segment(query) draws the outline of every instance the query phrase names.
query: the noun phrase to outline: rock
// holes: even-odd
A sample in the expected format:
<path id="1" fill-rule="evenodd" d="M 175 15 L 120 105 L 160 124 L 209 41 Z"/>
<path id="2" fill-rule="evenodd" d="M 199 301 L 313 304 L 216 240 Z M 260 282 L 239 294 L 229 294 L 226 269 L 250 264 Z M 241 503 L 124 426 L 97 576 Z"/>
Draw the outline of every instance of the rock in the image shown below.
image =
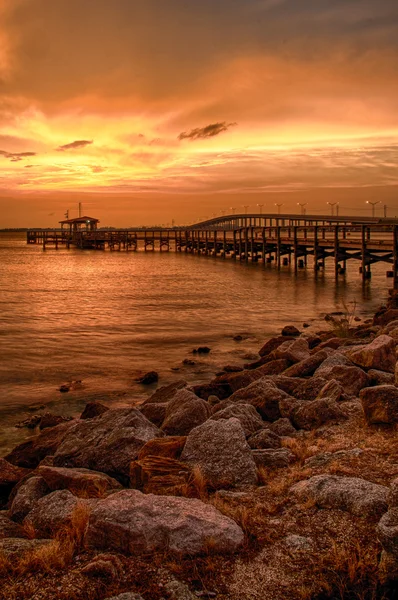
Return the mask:
<path id="1" fill-rule="evenodd" d="M 341 384 L 336 380 L 332 379 L 325 384 L 320 391 L 316 398 L 316 400 L 327 398 L 335 402 L 337 402 L 344 396 L 343 392 L 343 388 Z"/>
<path id="2" fill-rule="evenodd" d="M 136 490 L 123 490 L 99 501 L 91 512 L 86 539 L 87 545 L 99 549 L 110 549 L 131 554 L 136 554 L 169 550 L 183 554 L 195 555 L 205 551 L 211 542 L 213 551 L 226 553 L 235 551 L 242 545 L 244 537 L 241 528 L 231 519 L 224 516 L 212 506 L 195 499 L 168 496 L 146 495 Z"/>
<path id="3" fill-rule="evenodd" d="M 222 370 L 227 373 L 234 373 L 241 372 L 244 370 L 243 367 L 235 365 L 225 365 Z"/>
<path id="4" fill-rule="evenodd" d="M 284 327 L 281 332 L 281 335 L 287 337 L 285 336 L 295 337 L 300 335 L 300 331 L 294 326 L 290 325 Z"/>
<path id="5" fill-rule="evenodd" d="M 188 390 L 183 389 L 178 391 L 172 400 L 168 404 L 166 408 L 166 414 L 165 419 L 162 425 L 162 430 L 168 435 L 186 435 L 195 427 L 203 423 L 209 418 L 211 410 L 209 404 Z"/>
<path id="6" fill-rule="evenodd" d="M 188 436 L 181 458 L 182 461 L 200 467 L 210 485 L 215 488 L 230 485 L 257 484 L 256 466 L 249 446 L 246 441 L 244 432 L 238 419 L 233 418 L 226 421 L 222 420 L 218 421 L 210 420 L 192 430 Z"/>
<path id="7" fill-rule="evenodd" d="M 35 504 L 38 500 L 46 495 L 51 491 L 44 480 L 41 476 L 34 476 L 24 481 L 17 491 L 12 501 L 10 509 L 10 516 L 14 521 L 21 522 L 32 509 Z"/>
<path id="8" fill-rule="evenodd" d="M 142 460 L 148 456 L 166 457 L 175 459 L 179 458 L 186 442 L 186 436 L 169 436 L 171 437 L 157 438 L 148 441 L 140 450 L 138 456 L 138 460 Z"/>
<path id="9" fill-rule="evenodd" d="M 392 424 L 398 422 L 398 388 L 392 385 L 382 385 L 375 387 L 363 388 L 360 393 L 360 398 L 365 417 L 368 424 Z"/>
<path id="10" fill-rule="evenodd" d="M 123 565 L 120 559 L 116 555 L 108 553 L 103 553 L 96 556 L 87 564 L 81 569 L 81 573 L 89 577 L 97 578 L 97 577 L 111 580 L 121 578 L 123 574 Z"/>
<path id="11" fill-rule="evenodd" d="M 385 335 L 380 335 L 371 342 L 365 345 L 357 346 L 352 350 L 347 353 L 348 358 L 355 364 L 365 368 L 370 368 L 393 373 L 395 368 L 396 361 L 395 342 L 392 337 Z"/>
<path id="12" fill-rule="evenodd" d="M 186 486 L 190 479 L 192 474 L 192 470 L 190 466 L 176 459 L 162 456 L 148 455 L 138 461 L 132 461 L 130 468 L 130 487 L 136 489 L 142 490 L 146 493 L 151 493 L 175 495 L 181 495 L 180 493 L 176 493 L 176 489 L 182 485 Z"/>
<path id="13" fill-rule="evenodd" d="M 299 400 L 315 400 L 320 392 L 328 382 L 328 380 L 324 378 L 315 375 L 309 379 L 304 381 L 298 385 L 292 393 L 293 396 Z"/>
<path id="14" fill-rule="evenodd" d="M 297 338 L 299 339 L 289 340 L 282 344 L 277 349 L 273 351 L 272 356 L 276 359 L 284 359 L 288 360 L 293 363 L 297 363 L 305 360 L 310 357 L 309 348 L 308 342 L 303 338 Z"/>
<path id="15" fill-rule="evenodd" d="M 0 458 L 0 504 L 6 500 L 13 487 L 29 472 L 25 469 L 14 465 L 2 458 Z"/>
<path id="16" fill-rule="evenodd" d="M 15 426 L 17 428 L 23 428 L 25 427 L 29 429 L 35 429 L 40 423 L 42 416 L 41 414 L 37 414 L 30 417 L 22 421 L 18 422 Z"/>
<path id="17" fill-rule="evenodd" d="M 221 411 L 230 406 L 234 405 L 234 404 L 229 398 L 219 402 L 213 406 L 211 408 L 211 413 L 212 415 L 217 413 L 217 412 Z"/>
<path id="18" fill-rule="evenodd" d="M 321 342 L 316 348 L 316 352 L 323 350 L 324 348 L 328 348 L 337 349 L 345 345 L 346 341 L 345 338 L 334 337 Z"/>
<path id="19" fill-rule="evenodd" d="M 258 431 L 249 437 L 248 442 L 250 448 L 255 449 L 275 449 L 281 447 L 281 441 L 279 435 L 273 432 L 269 429 L 263 429 L 260 431 Z"/>
<path id="20" fill-rule="evenodd" d="M 254 372 L 259 377 L 270 375 L 278 375 L 285 372 L 285 370 L 289 368 L 291 364 L 291 361 L 284 358 L 280 359 L 272 360 L 268 362 L 260 367 L 256 368 Z"/>
<path id="21" fill-rule="evenodd" d="M 377 534 L 384 550 L 398 559 L 398 507 L 392 507 L 381 518 L 377 526 Z"/>
<path id="22" fill-rule="evenodd" d="M 390 486 L 390 490 L 388 500 L 389 506 L 390 508 L 394 507 L 398 507 L 398 477 L 391 482 Z"/>
<path id="23" fill-rule="evenodd" d="M 80 419 L 89 419 L 94 418 L 101 415 L 109 410 L 108 407 L 98 402 L 91 402 L 86 404 L 85 408 L 81 414 Z"/>
<path id="24" fill-rule="evenodd" d="M 32 539 L 10 538 L 7 538 L 0 540 L 0 553 L 3 554 L 6 559 L 12 561 L 19 559 L 24 555 L 38 550 L 51 543 L 51 540 L 47 539 Z"/>
<path id="25" fill-rule="evenodd" d="M 187 585 L 179 581 L 173 579 L 164 585 L 166 591 L 169 595 L 171 600 L 197 600 L 198 596 L 190 591 Z"/>
<path id="26" fill-rule="evenodd" d="M 155 371 L 149 371 L 136 379 L 134 380 L 138 383 L 145 385 L 150 385 L 155 383 L 158 381 L 159 377 L 158 373 Z"/>
<path id="27" fill-rule="evenodd" d="M 344 450 L 333 452 L 324 452 L 307 458 L 304 462 L 305 465 L 311 468 L 320 468 L 324 467 L 328 465 L 334 461 L 340 461 L 346 459 L 354 458 L 358 458 L 364 452 L 359 448 L 355 448 L 350 450 Z"/>
<path id="28" fill-rule="evenodd" d="M 161 426 L 166 416 L 167 403 L 156 403 L 150 404 L 152 403 L 145 404 L 145 403 L 139 407 L 140 412 L 144 415 L 147 419 L 158 427 L 162 427 Z"/>
<path id="29" fill-rule="evenodd" d="M 163 432 L 150 422 L 135 408 L 109 410 L 98 419 L 89 419 L 75 423 L 69 430 L 63 441 L 58 448 L 54 458 L 54 466 L 72 468 L 86 468 L 105 473 L 122 481 L 128 481 L 130 465 L 131 461 L 137 458 L 139 451 L 146 442 L 156 437 L 163 437 Z"/>
<path id="30" fill-rule="evenodd" d="M 285 336 L 281 336 L 279 337 L 275 337 L 268 340 L 263 346 L 259 352 L 260 357 L 265 357 L 275 350 L 282 344 L 286 342 L 286 338 Z"/>
<path id="31" fill-rule="evenodd" d="M 187 358 L 183 360 L 182 363 L 183 364 L 188 366 L 192 366 L 196 364 L 196 362 L 190 359 L 187 359 Z"/>
<path id="32" fill-rule="evenodd" d="M 123 593 L 116 596 L 109 597 L 104 600 L 144 600 L 142 596 L 139 594 L 131 592 L 126 592 L 128 593 Z"/>
<path id="33" fill-rule="evenodd" d="M 380 517 L 387 509 L 387 501 L 388 489 L 384 486 L 376 484 L 360 478 L 329 475 L 317 475 L 307 480 L 299 482 L 292 487 L 290 491 L 302 499 L 312 499 L 319 507 L 337 509 L 346 511 L 358 517 L 375 518 Z"/>
<path id="34" fill-rule="evenodd" d="M 373 325 L 378 325 L 385 326 L 392 321 L 398 320 L 398 309 L 389 309 L 385 308 L 379 310 L 374 316 L 373 321 Z"/>
<path id="35" fill-rule="evenodd" d="M 211 420 L 218 420 L 222 419 L 227 420 L 230 418 L 235 418 L 239 420 L 246 436 L 249 436 L 263 427 L 263 421 L 254 407 L 249 404 L 233 404 L 217 412 L 210 417 Z"/>
<path id="36" fill-rule="evenodd" d="M 354 365 L 350 359 L 341 352 L 337 351 L 328 356 L 328 357 L 316 371 L 315 375 L 323 377 L 322 371 L 324 370 L 328 372 L 329 367 L 342 366 L 340 365 L 353 367 Z"/>
<path id="37" fill-rule="evenodd" d="M 69 392 L 70 388 L 71 387 L 67 384 L 62 384 L 59 388 L 59 390 L 61 393 L 65 393 Z"/>
<path id="38" fill-rule="evenodd" d="M 328 358 L 328 354 L 324 351 L 319 352 L 310 356 L 306 359 L 299 362 L 293 365 L 284 371 L 284 376 L 289 377 L 303 377 L 307 376 L 312 375 L 315 371 L 322 363 L 322 362 Z"/>
<path id="39" fill-rule="evenodd" d="M 289 395 L 295 395 L 295 391 L 299 386 L 308 381 L 307 379 L 295 377 L 287 377 L 283 374 L 279 374 L 280 375 L 273 376 L 268 378 L 275 384 L 277 388 L 285 392 Z"/>
<path id="40" fill-rule="evenodd" d="M 345 414 L 336 402 L 329 398 L 324 398 L 322 399 L 304 402 L 292 411 L 290 418 L 294 426 L 300 429 L 311 430 L 331 421 L 335 421 L 339 422 L 347 418 Z"/>
<path id="41" fill-rule="evenodd" d="M 66 417 L 59 415 L 55 415 L 48 412 L 43 414 L 40 421 L 39 428 L 41 430 L 56 426 L 62 423 L 67 422 L 72 420 L 72 417 Z"/>
<path id="42" fill-rule="evenodd" d="M 227 396 L 221 396 L 215 392 L 221 399 L 223 399 L 239 389 L 246 387 L 256 380 L 262 377 L 261 373 L 257 372 L 257 370 L 245 370 L 238 373 L 228 374 L 224 374 L 216 378 L 212 383 L 219 383 L 228 384 L 229 392 Z"/>
<path id="43" fill-rule="evenodd" d="M 283 540 L 283 544 L 289 551 L 294 553 L 299 552 L 312 552 L 314 549 L 314 544 L 311 538 L 306 537 L 298 535 L 293 534 L 286 536 Z"/>
<path id="44" fill-rule="evenodd" d="M 265 378 L 261 378 L 247 387 L 236 392 L 228 399 L 235 403 L 248 403 L 255 407 L 257 411 L 264 420 L 275 421 L 281 417 L 279 406 L 281 400 L 288 397 L 286 393 L 276 387 L 273 382 Z"/>
<path id="45" fill-rule="evenodd" d="M 296 434 L 297 432 L 293 426 L 288 418 L 282 418 L 269 425 L 270 430 L 274 433 L 279 436 L 286 436 L 288 437 Z"/>
<path id="46" fill-rule="evenodd" d="M 187 382 L 183 380 L 179 380 L 166 386 L 163 386 L 159 388 L 148 398 L 143 402 L 143 405 L 156 403 L 165 404 L 171 400 L 175 395 L 177 391 L 186 387 L 187 386 Z"/>
<path id="47" fill-rule="evenodd" d="M 370 380 L 367 374 L 360 368 L 341 365 L 337 365 L 325 368 L 322 365 L 314 374 L 319 375 L 328 380 L 336 379 L 342 386 L 345 393 L 351 396 L 358 396 L 361 389 L 366 388 L 369 384 Z"/>
<path id="48" fill-rule="evenodd" d="M 106 474 L 83 468 L 68 468 L 45 466 L 38 467 L 38 472 L 44 480 L 51 491 L 67 489 L 74 495 L 81 498 L 97 498 L 102 496 L 112 490 L 117 490 L 122 487 L 120 483 Z"/>
<path id="49" fill-rule="evenodd" d="M 206 354 L 210 353 L 211 349 L 210 348 L 206 346 L 201 346 L 203 347 L 198 347 L 198 348 L 193 350 L 192 352 L 196 354 L 196 353 L 201 354 Z"/>
<path id="50" fill-rule="evenodd" d="M 304 402 L 291 397 L 282 399 L 279 403 L 279 406 L 281 417 L 287 419 L 291 419 L 294 412 L 300 408 Z"/>
<path id="51" fill-rule="evenodd" d="M 0 511 L 0 540 L 7 538 L 25 538 L 26 535 L 22 527 L 18 524 L 12 521 L 9 517 L 9 511 Z"/>
<path id="52" fill-rule="evenodd" d="M 217 396 L 220 400 L 224 399 L 231 395 L 232 391 L 228 381 L 217 381 L 221 378 L 218 378 L 212 382 L 208 384 L 201 384 L 193 386 L 193 390 L 196 395 L 204 400 L 208 400 L 209 397 L 213 395 Z"/>
<path id="53" fill-rule="evenodd" d="M 33 527 L 37 537 L 42 538 L 51 537 L 63 527 L 71 523 L 73 515 L 79 504 L 83 502 L 67 490 L 59 490 L 51 493 L 38 500 L 33 508 L 25 518 L 25 522 Z"/>
<path id="54" fill-rule="evenodd" d="M 295 458 L 293 453 L 289 449 L 285 448 L 278 449 L 257 449 L 252 451 L 253 457 L 255 462 L 258 467 L 277 468 L 284 468 L 289 466 L 293 462 Z"/>
<path id="55" fill-rule="evenodd" d="M 216 396 L 214 395 L 210 395 L 207 400 L 208 404 L 212 407 L 220 403 L 220 399 Z"/>
<path id="56" fill-rule="evenodd" d="M 26 468 L 36 468 L 41 461 L 46 457 L 54 454 L 59 445 L 61 444 L 67 433 L 76 424 L 72 421 L 58 425 L 58 426 L 44 430 L 41 434 L 19 445 L 15 448 L 5 457 L 7 461 L 15 465 Z"/>

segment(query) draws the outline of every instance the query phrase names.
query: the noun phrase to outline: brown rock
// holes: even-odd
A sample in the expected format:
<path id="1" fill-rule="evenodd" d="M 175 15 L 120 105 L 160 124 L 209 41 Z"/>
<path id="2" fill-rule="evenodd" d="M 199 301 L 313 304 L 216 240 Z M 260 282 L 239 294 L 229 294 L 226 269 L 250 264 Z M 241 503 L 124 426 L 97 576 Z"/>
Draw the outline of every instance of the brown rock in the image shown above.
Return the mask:
<path id="1" fill-rule="evenodd" d="M 221 400 L 226 398 L 232 394 L 232 390 L 227 380 L 223 381 L 224 380 L 218 381 L 224 376 L 221 376 L 212 382 L 208 384 L 202 384 L 193 386 L 193 390 L 196 395 L 202 399 L 207 400 L 211 396 L 217 396 Z"/>
<path id="2" fill-rule="evenodd" d="M 7 503 L 7 501 L 12 489 L 28 472 L 27 470 L 19 467 L 15 466 L 6 460 L 0 457 L 0 508 Z"/>
<path id="3" fill-rule="evenodd" d="M 347 354 L 349 359 L 355 364 L 365 368 L 377 369 L 380 371 L 394 372 L 396 361 L 395 342 L 392 337 L 385 335 L 380 335 L 371 342 L 365 345 L 357 346 Z"/>
<path id="4" fill-rule="evenodd" d="M 82 568 L 81 572 L 88 577 L 99 578 L 111 580 L 123 577 L 123 565 L 119 557 L 113 554 L 107 553 L 101 553 L 93 558 L 91 561 Z"/>
<path id="5" fill-rule="evenodd" d="M 290 417 L 293 424 L 298 428 L 306 430 L 311 430 L 331 421 L 335 421 L 339 422 L 347 417 L 336 402 L 327 398 L 322 398 L 324 399 L 302 402 L 300 406 L 294 409 Z"/>
<path id="6" fill-rule="evenodd" d="M 332 379 L 325 384 L 320 391 L 315 400 L 323 399 L 324 398 L 328 398 L 334 401 L 334 402 L 338 402 L 342 398 L 343 394 L 343 388 L 341 384 L 336 380 Z"/>
<path id="7" fill-rule="evenodd" d="M 51 492 L 44 479 L 40 476 L 34 476 L 27 479 L 18 489 L 12 501 L 10 509 L 10 516 L 14 521 L 21 522 L 32 509 L 35 504 L 38 500 Z"/>
<path id="8" fill-rule="evenodd" d="M 209 417 L 211 413 L 210 406 L 203 399 L 199 398 L 191 391 L 183 389 L 178 391 L 172 400 L 168 404 L 166 408 L 166 416 L 161 429 L 168 435 L 186 435 L 195 427 L 205 422 Z"/>
<path id="9" fill-rule="evenodd" d="M 291 361 L 284 359 L 278 359 L 267 362 L 268 363 L 256 369 L 255 369 L 254 373 L 260 377 L 263 377 L 269 375 L 278 375 L 285 372 L 286 369 L 290 367 Z"/>
<path id="10" fill-rule="evenodd" d="M 367 373 L 370 380 L 370 385 L 395 385 L 395 378 L 394 374 L 387 372 L 374 369 L 370 369 Z"/>
<path id="11" fill-rule="evenodd" d="M 374 316 L 373 321 L 373 325 L 379 325 L 384 326 L 394 320 L 398 320 L 398 309 L 391 309 L 383 308 L 378 311 Z"/>
<path id="12" fill-rule="evenodd" d="M 289 466 L 295 459 L 294 455 L 289 449 L 285 448 L 281 448 L 279 449 L 257 449 L 252 451 L 253 457 L 257 466 L 257 467 L 278 468 L 285 468 Z"/>
<path id="13" fill-rule="evenodd" d="M 296 398 L 299 400 L 315 400 L 323 388 L 328 382 L 325 378 L 321 377 L 315 375 L 309 379 L 304 381 L 296 387 L 292 394 Z"/>
<path id="14" fill-rule="evenodd" d="M 303 377 L 307 376 L 312 375 L 315 371 L 329 355 L 324 351 L 320 351 L 306 359 L 295 364 L 290 367 L 284 371 L 284 376 L 291 377 Z"/>
<path id="15" fill-rule="evenodd" d="M 243 404 L 232 404 L 222 410 L 218 411 L 209 418 L 215 420 L 234 418 L 239 420 L 246 436 L 249 436 L 263 427 L 263 422 L 254 406 L 242 403 Z"/>
<path id="16" fill-rule="evenodd" d="M 167 403 L 145 403 L 139 407 L 140 412 L 151 422 L 160 428 L 166 416 Z"/>
<path id="17" fill-rule="evenodd" d="M 328 380 L 334 379 L 342 385 L 345 393 L 351 396 L 358 396 L 361 389 L 366 388 L 369 384 L 370 380 L 367 374 L 360 368 L 340 365 L 330 367 L 317 369 L 316 374 Z"/>
<path id="18" fill-rule="evenodd" d="M 279 435 L 273 432 L 269 429 L 263 429 L 255 433 L 249 437 L 248 442 L 249 446 L 253 449 L 276 449 L 281 447 L 281 441 Z"/>
<path id="19" fill-rule="evenodd" d="M 8 561 L 13 561 L 21 559 L 24 555 L 33 553 L 51 543 L 51 540 L 45 539 L 30 539 L 12 538 L 13 537 L 0 540 L 0 552 Z"/>
<path id="20" fill-rule="evenodd" d="M 108 407 L 98 402 L 91 402 L 86 404 L 85 408 L 81 414 L 80 419 L 89 419 L 94 418 L 101 415 L 109 410 Z"/>
<path id="21" fill-rule="evenodd" d="M 88 469 L 53 467 L 41 466 L 37 470 L 51 491 L 62 490 L 66 489 L 76 496 L 82 498 L 97 498 L 112 490 L 117 490 L 122 488 L 119 482 L 103 473 L 93 471 Z"/>
<path id="22" fill-rule="evenodd" d="M 14 522 L 9 518 L 9 511 L 0 511 L 0 540 L 7 538 L 25 538 L 26 534 L 21 526 Z"/>
<path id="23" fill-rule="evenodd" d="M 279 406 L 279 401 L 289 396 L 286 393 L 276 387 L 274 383 L 268 379 L 262 378 L 247 387 L 236 392 L 230 397 L 230 400 L 235 403 L 248 403 L 255 407 L 255 408 L 263 419 L 269 421 L 275 421 L 281 417 Z"/>
<path id="24" fill-rule="evenodd" d="M 289 437 L 295 435 L 297 432 L 293 426 L 288 418 L 282 418 L 269 425 L 271 431 L 279 436 L 284 436 Z"/>
<path id="25" fill-rule="evenodd" d="M 280 337 L 275 337 L 268 340 L 263 346 L 259 352 L 260 357 L 265 357 L 275 350 L 282 344 L 286 342 L 286 337 L 284 336 L 278 336 Z"/>
<path id="26" fill-rule="evenodd" d="M 72 420 L 72 417 L 66 417 L 59 415 L 55 415 L 48 412 L 43 414 L 40 420 L 39 429 L 41 430 L 56 426 L 62 423 L 67 422 Z"/>
<path id="27" fill-rule="evenodd" d="M 296 363 L 305 360 L 310 357 L 308 342 L 303 338 L 298 338 L 296 339 L 287 341 L 283 344 L 278 347 L 271 355 L 276 359 L 286 359 L 292 363 Z"/>
<path id="28" fill-rule="evenodd" d="M 183 380 L 179 380 L 166 386 L 159 387 L 152 395 L 143 402 L 143 405 L 148 404 L 160 403 L 163 404 L 169 402 L 175 395 L 177 391 L 186 387 L 187 386 L 187 382 Z"/>
<path id="29" fill-rule="evenodd" d="M 140 450 L 138 456 L 138 460 L 142 460 L 148 456 L 159 456 L 177 459 L 179 458 L 186 442 L 186 436 L 170 436 L 172 437 L 156 438 L 148 441 Z"/>
<path id="30" fill-rule="evenodd" d="M 296 337 L 300 335 L 300 331 L 294 326 L 292 325 L 288 325 L 283 328 L 281 332 L 281 335 L 285 337 L 288 336 L 292 337 Z"/>
<path id="31" fill-rule="evenodd" d="M 62 527 L 69 525 L 72 521 L 73 515 L 79 504 L 83 502 L 77 498 L 67 490 L 60 490 L 51 493 L 43 497 L 36 502 L 34 507 L 25 518 L 25 522 L 33 527 L 38 538 L 51 537 L 59 531 Z"/>
<path id="32" fill-rule="evenodd" d="M 146 385 L 150 385 L 155 383 L 158 381 L 159 377 L 158 373 L 155 371 L 151 371 L 147 372 L 135 379 L 135 381 L 141 384 Z"/>
<path id="33" fill-rule="evenodd" d="M 398 390 L 395 386 L 389 385 L 381 385 L 381 386 L 365 388 L 361 390 L 360 397 L 365 417 L 368 424 L 392 424 L 398 422 Z"/>

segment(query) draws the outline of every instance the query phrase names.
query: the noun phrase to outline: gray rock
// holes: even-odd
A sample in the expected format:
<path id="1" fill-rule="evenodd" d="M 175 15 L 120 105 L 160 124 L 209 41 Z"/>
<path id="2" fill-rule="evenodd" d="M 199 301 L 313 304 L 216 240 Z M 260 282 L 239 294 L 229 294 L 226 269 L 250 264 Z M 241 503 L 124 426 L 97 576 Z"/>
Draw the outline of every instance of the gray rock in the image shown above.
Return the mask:
<path id="1" fill-rule="evenodd" d="M 170 600 L 197 600 L 197 596 L 190 591 L 187 585 L 174 579 L 165 584 L 165 589 L 170 596 Z"/>
<path id="2" fill-rule="evenodd" d="M 281 400 L 290 397 L 286 393 L 276 387 L 275 383 L 265 377 L 256 381 L 247 387 L 236 392 L 228 399 L 232 402 L 239 403 L 247 403 L 253 405 L 262 418 L 269 421 L 275 421 L 281 417 L 279 406 Z"/>
<path id="3" fill-rule="evenodd" d="M 315 400 L 302 403 L 290 413 L 290 418 L 294 426 L 300 429 L 311 430 L 331 421 L 335 421 L 339 422 L 347 418 L 345 414 L 336 402 L 328 398 L 322 398 L 324 399 Z"/>
<path id="4" fill-rule="evenodd" d="M 285 359 L 293 363 L 297 363 L 306 359 L 310 358 L 309 347 L 307 340 L 303 338 L 296 339 L 287 341 L 280 345 L 277 349 L 272 352 L 272 357 L 276 359 Z"/>
<path id="5" fill-rule="evenodd" d="M 212 506 L 195 499 L 168 496 L 146 495 L 136 490 L 123 490 L 98 501 L 91 513 L 86 539 L 87 545 L 99 549 L 109 549 L 134 554 L 152 552 L 158 550 L 168 550 L 193 555 L 204 551 L 210 542 L 216 552 L 234 552 L 243 542 L 244 537 L 241 528 L 231 519 L 224 516 Z"/>
<path id="6" fill-rule="evenodd" d="M 135 408 L 108 410 L 100 418 L 81 421 L 73 425 L 58 448 L 54 458 L 54 466 L 72 468 L 72 467 L 85 468 L 106 473 L 123 481 L 128 480 L 131 461 L 136 459 L 141 448 L 148 440 L 164 436 L 163 432 L 150 422 Z"/>
<path id="7" fill-rule="evenodd" d="M 376 518 L 381 516 L 387 509 L 387 502 L 388 488 L 356 477 L 347 477 L 328 475 L 317 475 L 307 480 L 299 482 L 291 488 L 291 492 L 302 499 L 311 499 L 315 501 L 317 505 L 323 508 L 330 508 L 344 510 L 356 516 L 368 518 Z"/>
<path id="8" fill-rule="evenodd" d="M 339 461 L 352 458 L 358 458 L 362 453 L 363 455 L 363 450 L 359 448 L 355 448 L 350 450 L 342 450 L 334 452 L 326 452 L 315 455 L 308 458 L 304 461 L 306 466 L 312 468 L 316 468 L 323 467 L 328 465 L 334 461 Z"/>
<path id="9" fill-rule="evenodd" d="M 212 420 L 218 420 L 222 419 L 227 420 L 230 418 L 235 418 L 239 420 L 246 436 L 249 436 L 255 432 L 263 428 L 263 421 L 254 407 L 249 404 L 233 404 L 219 411 L 218 411 L 209 418 Z"/>
<path id="10" fill-rule="evenodd" d="M 398 422 L 398 389 L 392 385 L 380 385 L 382 386 L 371 387 L 362 389 L 360 393 L 360 398 L 365 418 L 368 424 L 392 424 Z"/>
<path id="11" fill-rule="evenodd" d="M 67 490 L 63 490 L 53 492 L 37 501 L 34 507 L 25 518 L 25 522 L 33 526 L 37 536 L 42 538 L 51 537 L 62 527 L 71 523 L 73 514 L 79 503 L 84 502 L 77 498 Z"/>
<path id="12" fill-rule="evenodd" d="M 258 467 L 279 468 L 283 468 L 287 467 L 295 460 L 295 456 L 289 449 L 285 448 L 281 448 L 279 449 L 260 449 L 252 451 L 253 457 L 255 462 Z"/>
<path id="13" fill-rule="evenodd" d="M 41 476 L 33 476 L 26 480 L 18 489 L 12 502 L 10 509 L 10 514 L 13 520 L 21 523 L 25 517 L 32 509 L 36 501 L 48 494 L 50 490 L 45 481 Z"/>
<path id="14" fill-rule="evenodd" d="M 311 538 L 293 534 L 287 536 L 283 539 L 283 543 L 288 550 L 293 553 L 300 552 L 309 552 L 314 550 L 314 544 Z"/>
<path id="15" fill-rule="evenodd" d="M 248 442 L 249 446 L 253 449 L 276 449 L 281 447 L 281 442 L 280 437 L 269 429 L 263 429 L 255 433 L 249 437 Z"/>
<path id="16" fill-rule="evenodd" d="M 384 550 L 398 559 L 398 507 L 392 507 L 381 518 L 377 526 L 377 534 Z"/>
<path id="17" fill-rule="evenodd" d="M 361 368 L 353 366 L 337 365 L 329 367 L 324 366 L 328 359 L 327 359 L 315 373 L 315 375 L 320 376 L 328 380 L 337 380 L 342 386 L 345 393 L 351 396 L 358 396 L 361 389 L 368 386 L 370 381 L 369 377 Z"/>
<path id="18" fill-rule="evenodd" d="M 166 415 L 162 425 L 162 430 L 168 435 L 186 435 L 195 427 L 205 422 L 210 417 L 210 406 L 206 401 L 198 397 L 192 392 L 186 389 L 182 389 L 177 392 L 172 400 L 168 404 L 166 408 Z"/>
<path id="19" fill-rule="evenodd" d="M 6 559 L 11 560 L 19 559 L 25 554 L 38 550 L 43 547 L 51 543 L 51 540 L 45 539 L 32 539 L 10 538 L 6 538 L 1 540 L 0 541 L 0 552 L 4 555 Z"/>
<path id="20" fill-rule="evenodd" d="M 233 418 L 226 421 L 222 420 L 218 421 L 209 420 L 202 425 L 192 430 L 188 436 L 181 458 L 182 461 L 194 465 L 199 466 L 209 483 L 216 488 L 227 485 L 257 484 L 257 472 L 251 449 L 247 443 L 243 429 L 238 419 Z"/>
<path id="21" fill-rule="evenodd" d="M 369 368 L 394 373 L 396 361 L 395 340 L 391 337 L 387 335 L 380 335 L 371 342 L 365 345 L 357 346 L 352 350 L 347 353 L 348 358 L 355 364 L 365 368 Z"/>

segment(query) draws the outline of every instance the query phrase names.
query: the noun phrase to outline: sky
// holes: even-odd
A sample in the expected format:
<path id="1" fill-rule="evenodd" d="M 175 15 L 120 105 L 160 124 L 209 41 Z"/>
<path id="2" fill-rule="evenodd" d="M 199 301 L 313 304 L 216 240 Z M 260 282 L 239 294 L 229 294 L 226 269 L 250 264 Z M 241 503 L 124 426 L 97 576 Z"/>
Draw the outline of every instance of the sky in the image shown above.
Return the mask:
<path id="1" fill-rule="evenodd" d="M 78 201 L 83 203 L 83 213 L 99 218 L 102 225 L 125 226 L 192 222 L 246 206 L 254 212 L 276 212 L 275 204 L 282 204 L 281 212 L 298 212 L 297 202 L 306 203 L 307 213 L 327 214 L 332 210 L 328 202 L 339 202 L 341 214 L 370 214 L 370 202 L 379 201 L 375 212 L 381 216 L 386 204 L 389 217 L 398 213 L 398 4 L 394 0 L 145 0 L 0 0 L 0 227 L 54 227 L 68 209 L 70 216 L 77 216 Z"/>

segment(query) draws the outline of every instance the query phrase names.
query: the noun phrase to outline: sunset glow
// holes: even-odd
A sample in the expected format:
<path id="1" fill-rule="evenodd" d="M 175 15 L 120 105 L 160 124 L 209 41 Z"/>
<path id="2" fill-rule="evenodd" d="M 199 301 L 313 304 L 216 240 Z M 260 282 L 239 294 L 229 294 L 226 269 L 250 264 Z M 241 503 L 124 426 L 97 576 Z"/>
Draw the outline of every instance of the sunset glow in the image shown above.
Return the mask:
<path id="1" fill-rule="evenodd" d="M 1 226 L 54 226 L 68 207 L 73 212 L 79 200 L 105 224 L 124 226 L 172 221 L 184 223 L 235 205 L 263 203 L 270 210 L 278 200 L 291 212 L 302 197 L 308 201 L 308 212 L 326 212 L 328 199 L 340 201 L 346 213 L 365 210 L 365 200 L 376 198 L 398 209 L 398 68 L 398 5 L 392 0 L 319 0 L 315 3 L 305 0 L 200 0 L 144 0 L 0 0 L 0 88 L 0 188 Z"/>

